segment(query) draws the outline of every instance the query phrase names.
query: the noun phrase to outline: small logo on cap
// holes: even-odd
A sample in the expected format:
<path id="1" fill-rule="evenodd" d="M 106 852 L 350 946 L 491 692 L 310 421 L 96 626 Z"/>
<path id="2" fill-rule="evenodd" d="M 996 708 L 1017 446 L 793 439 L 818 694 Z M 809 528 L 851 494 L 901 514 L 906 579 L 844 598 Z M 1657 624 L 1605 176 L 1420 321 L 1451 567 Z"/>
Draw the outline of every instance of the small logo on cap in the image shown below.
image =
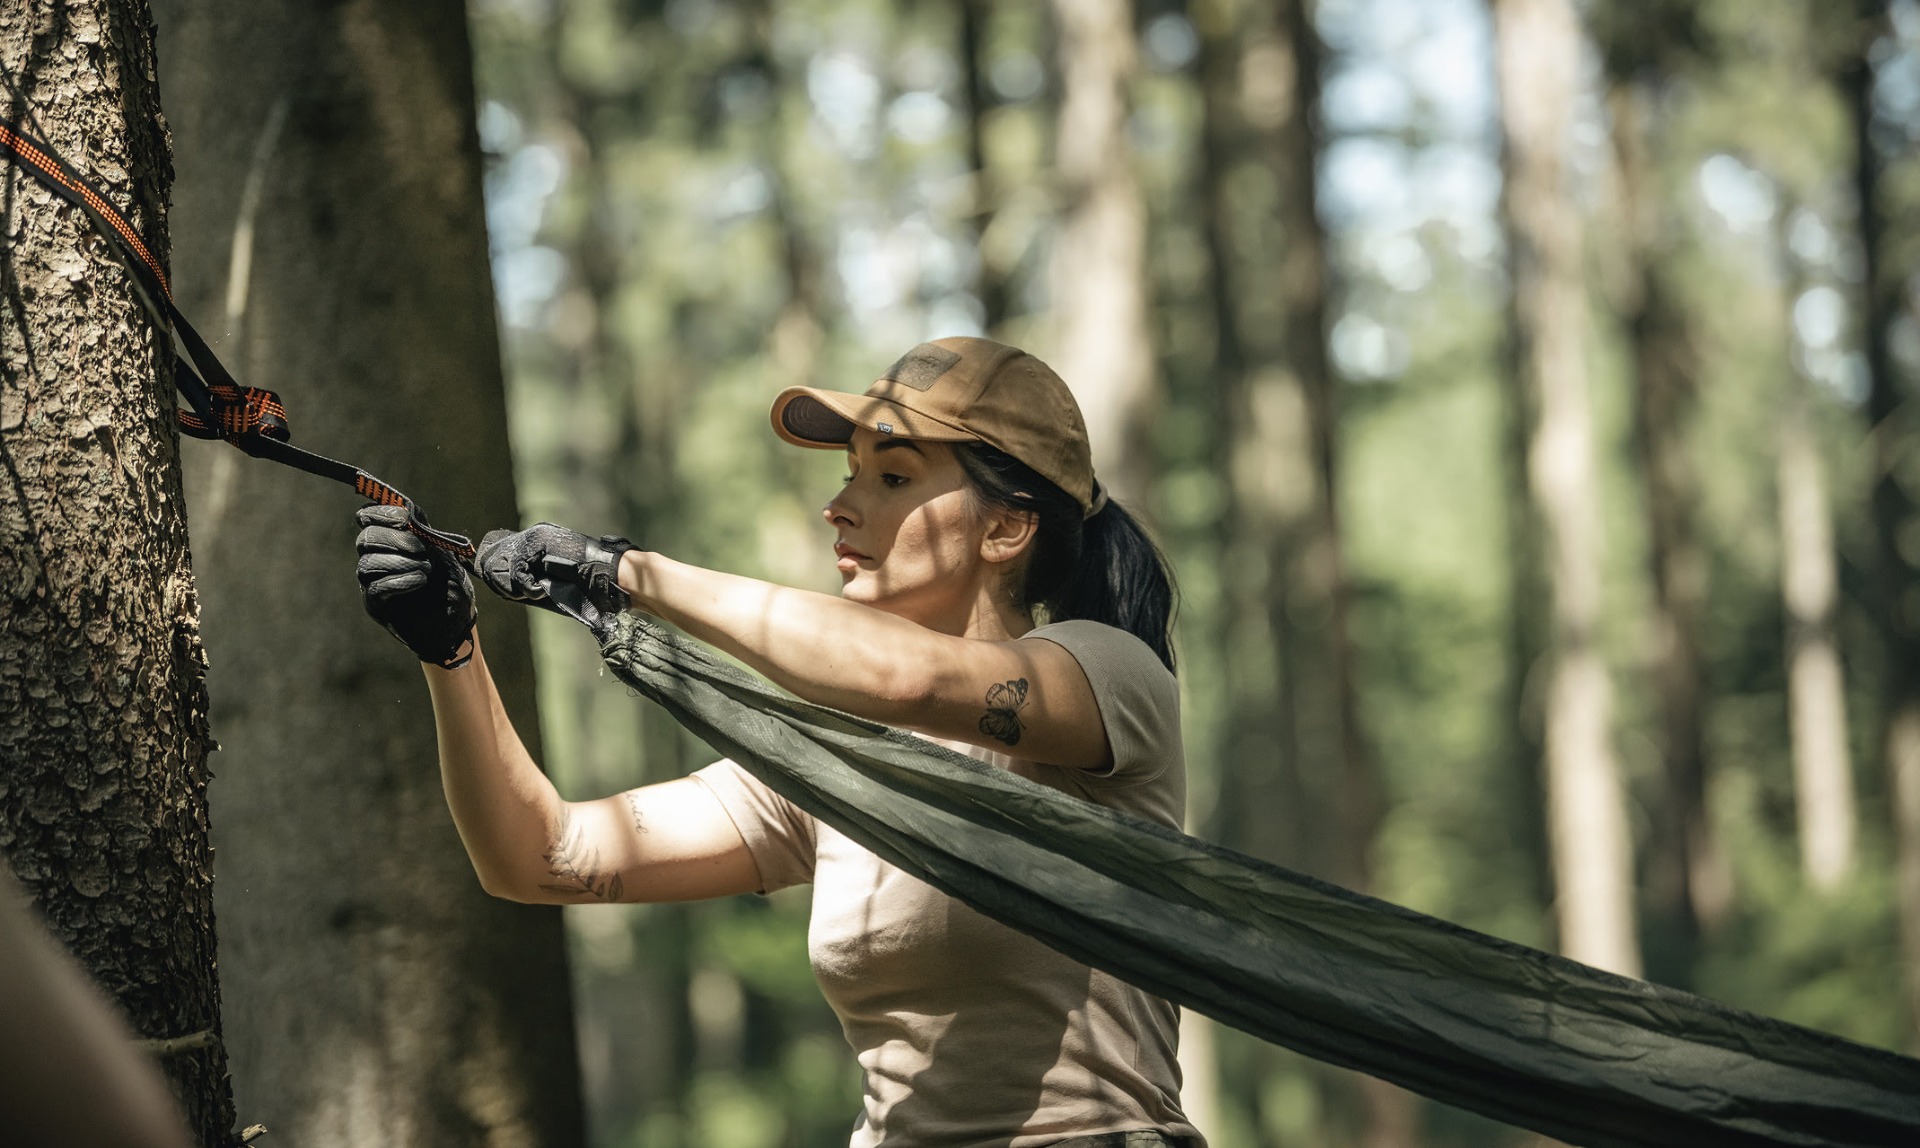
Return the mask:
<path id="1" fill-rule="evenodd" d="M 878 433 L 890 435 L 896 432 L 893 424 L 885 422 L 878 422 L 877 427 Z"/>

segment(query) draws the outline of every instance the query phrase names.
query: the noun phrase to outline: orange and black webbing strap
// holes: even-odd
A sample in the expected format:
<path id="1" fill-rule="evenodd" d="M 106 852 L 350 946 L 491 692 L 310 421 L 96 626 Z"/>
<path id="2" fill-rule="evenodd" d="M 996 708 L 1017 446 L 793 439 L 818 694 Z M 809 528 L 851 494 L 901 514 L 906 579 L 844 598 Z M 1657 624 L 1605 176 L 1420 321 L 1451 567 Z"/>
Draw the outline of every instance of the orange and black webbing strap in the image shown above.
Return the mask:
<path id="1" fill-rule="evenodd" d="M 18 124 L 0 120 L 0 151 L 59 197 L 79 207 L 128 270 L 142 294 L 185 352 L 175 355 L 174 382 L 191 409 L 177 411 L 181 432 L 196 438 L 225 440 L 248 454 L 285 464 L 350 486 L 367 499 L 407 510 L 407 530 L 471 567 L 476 550 L 469 537 L 433 528 L 414 502 L 391 485 L 353 465 L 293 446 L 285 408 L 275 392 L 240 385 L 174 304 L 165 269 L 127 217 L 57 155 L 49 145 L 24 132 Z"/>

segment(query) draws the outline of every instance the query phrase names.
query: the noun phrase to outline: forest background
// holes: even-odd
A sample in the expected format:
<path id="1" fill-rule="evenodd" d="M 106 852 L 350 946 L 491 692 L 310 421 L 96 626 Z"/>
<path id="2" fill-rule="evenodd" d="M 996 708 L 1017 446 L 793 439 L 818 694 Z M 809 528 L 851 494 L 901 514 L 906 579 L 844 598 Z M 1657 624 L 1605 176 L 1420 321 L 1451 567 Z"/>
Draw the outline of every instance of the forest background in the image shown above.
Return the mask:
<path id="1" fill-rule="evenodd" d="M 1154 527 L 1182 584 L 1179 648 L 1194 833 L 1484 931 L 1888 1048 L 1920 1046 L 1920 463 L 1909 398 L 1920 379 L 1920 281 L 1910 280 L 1920 193 L 1920 3 L 1798 0 L 1135 0 L 469 0 L 466 33 L 420 24 L 471 69 L 520 517 L 624 534 L 675 557 L 794 585 L 835 589 L 824 504 L 842 461 L 781 446 L 765 424 L 771 395 L 797 382 L 856 390 L 922 338 L 988 333 L 1047 357 L 1082 398 L 1104 481 Z M 759 1148 L 844 1144 L 859 1075 L 806 966 L 806 890 L 708 904 L 567 908 L 574 1026 L 594 1145 Z M 268 960 L 262 916 L 310 912 L 357 947 L 335 964 L 391 995 L 348 1000 L 394 1049 L 464 1008 L 448 961 L 507 967 L 485 946 L 428 953 L 382 905 L 263 904 L 290 848 L 283 833 L 213 785 L 223 988 L 241 1114 L 301 1072 L 280 1012 L 326 961 Z M 435 881 L 468 879 L 430 787 L 425 693 L 392 648 L 374 672 L 318 656 L 329 691 L 384 701 L 365 736 L 385 762 L 365 786 L 251 769 L 260 719 L 222 685 L 220 621 L 262 601 L 218 550 L 243 545 L 228 455 L 189 461 L 186 501 L 214 656 L 213 727 L 227 744 L 227 793 L 294 806 L 352 791 L 352 811 L 312 827 L 359 847 L 431 822 L 420 912 L 478 922 L 486 909 L 434 900 Z M 1483 1145 L 1527 1137 L 1193 1020 L 1182 1027 L 1187 1106 L 1217 1145 Z M 578 628 L 536 611 L 530 622 L 545 765 L 570 798 L 684 775 L 712 754 L 608 680 Z M 240 82 L 266 66 L 220 45 L 214 5 L 156 0 L 159 68 L 184 188 L 224 154 L 236 173 L 277 145 L 303 163 L 313 123 Z M 184 191 L 173 238 L 191 313 L 212 314 L 228 275 L 227 331 L 252 376 L 298 373 L 266 354 L 274 330 L 298 330 L 312 357 L 359 334 L 333 311 L 234 310 L 225 234 L 200 229 Z M 391 1098 L 437 1088 L 353 1078 L 368 1094 L 319 1099 L 343 1144 L 391 1133 Z M 289 229 L 366 231 L 371 251 L 390 206 L 351 198 Z M 444 434 L 467 445 L 432 460 L 455 486 L 488 467 L 492 438 Z M 487 376 L 491 340 L 419 352 L 459 378 Z M 561 1008 L 556 967 L 528 956 L 529 1015 Z M 307 689 L 297 671 L 237 656 L 228 681 Z M 343 512 L 335 530 L 301 524 L 350 592 Z M 211 106 L 236 126 L 214 149 L 179 109 Z M 283 732 L 275 750 L 358 759 L 314 733 Z M 418 297 L 375 292 L 355 305 L 423 314 Z M 6 839 L 28 884 L 65 880 Z M 414 874 L 392 868 L 341 879 L 392 888 Z M 231 179 L 243 220 L 269 190 Z M 388 440 L 447 432 L 390 417 Z M 546 918 L 496 915 L 476 936 Z M 389 1014 L 396 984 L 424 998 Z"/>
<path id="2" fill-rule="evenodd" d="M 1141 1 L 1114 41 L 1079 31 L 1070 4 L 678 0 L 665 4 L 481 1 L 472 5 L 495 274 L 507 346 L 515 455 L 525 515 L 632 535 L 675 556 L 793 584 L 833 589 L 818 512 L 841 466 L 779 445 L 764 426 L 768 396 L 794 382 L 858 389 L 911 343 L 947 333 L 988 333 L 1049 357 L 1089 405 L 1102 474 L 1156 526 L 1185 594 L 1179 633 L 1194 831 L 1503 937 L 1557 945 L 1556 866 L 1625 866 L 1630 956 L 1652 978 L 1867 1042 L 1905 1048 L 1916 1036 L 1902 947 L 1886 737 L 1890 659 L 1873 491 L 1889 453 L 1874 436 L 1913 440 L 1911 419 L 1875 416 L 1875 385 L 1909 396 L 1920 360 L 1909 248 L 1912 138 L 1920 129 L 1920 5 L 1896 4 L 1880 26 L 1867 8 L 1787 0 L 1581 5 L 1561 195 L 1583 233 L 1575 292 L 1558 295 L 1586 381 L 1592 466 L 1571 504 L 1529 499 L 1527 317 L 1515 314 L 1510 169 L 1493 12 L 1473 0 Z M 585 1076 L 600 1144 L 833 1144 L 843 1135 L 856 1080 L 804 965 L 805 892 L 685 908 L 567 909 Z M 1411 1113 L 1301 1059 L 1190 1023 L 1188 1100 L 1220 1144 L 1483 1144 L 1499 1139 L 1482 1122 L 1428 1106 Z M 1596 516 L 1588 558 L 1599 597 L 1592 635 L 1613 693 L 1599 749 L 1621 793 L 1630 854 L 1609 852 L 1604 821 L 1555 853 L 1545 803 L 1554 610 L 1543 544 L 1557 514 Z M 590 646 L 560 621 L 535 618 L 541 700 L 554 772 L 579 796 L 680 774 L 706 758 L 602 681 Z M 1114 158 L 1075 149 L 1077 82 L 1112 67 L 1126 108 Z M 1870 125 L 1887 233 L 1862 237 L 1853 67 L 1872 66 Z M 1104 190 L 1138 205 L 1103 224 L 1085 173 L 1101 162 Z M 1874 316 L 1866 287 L 1871 239 L 1895 305 Z"/>

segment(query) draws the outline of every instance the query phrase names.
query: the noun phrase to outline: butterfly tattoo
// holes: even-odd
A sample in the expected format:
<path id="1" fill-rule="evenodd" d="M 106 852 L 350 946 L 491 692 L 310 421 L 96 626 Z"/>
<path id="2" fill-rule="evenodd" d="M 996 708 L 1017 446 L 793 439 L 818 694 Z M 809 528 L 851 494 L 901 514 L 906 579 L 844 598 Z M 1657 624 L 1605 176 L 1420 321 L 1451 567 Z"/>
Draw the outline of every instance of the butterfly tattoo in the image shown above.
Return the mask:
<path id="1" fill-rule="evenodd" d="M 1017 713 L 1026 703 L 1029 685 L 1025 677 L 992 686 L 986 694 L 987 711 L 980 720 L 979 725 L 981 732 L 1010 746 L 1017 745 L 1024 727 Z"/>

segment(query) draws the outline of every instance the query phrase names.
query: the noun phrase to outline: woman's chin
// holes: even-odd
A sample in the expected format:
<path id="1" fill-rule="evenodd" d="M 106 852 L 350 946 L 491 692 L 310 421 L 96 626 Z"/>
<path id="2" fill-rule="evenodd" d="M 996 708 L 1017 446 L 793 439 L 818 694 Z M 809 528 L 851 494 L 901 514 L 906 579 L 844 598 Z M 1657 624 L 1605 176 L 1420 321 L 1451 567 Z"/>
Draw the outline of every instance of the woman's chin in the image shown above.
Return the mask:
<path id="1" fill-rule="evenodd" d="M 886 593 L 872 571 L 858 570 L 843 574 L 843 584 L 839 596 L 844 600 L 854 602 L 890 613 L 897 613 L 894 607 L 899 604 L 901 595 Z"/>
<path id="2" fill-rule="evenodd" d="M 862 577 L 862 572 L 856 569 L 851 571 L 841 570 L 843 581 L 840 595 L 843 599 L 869 605 L 874 605 L 877 597 L 873 592 L 871 579 Z"/>

